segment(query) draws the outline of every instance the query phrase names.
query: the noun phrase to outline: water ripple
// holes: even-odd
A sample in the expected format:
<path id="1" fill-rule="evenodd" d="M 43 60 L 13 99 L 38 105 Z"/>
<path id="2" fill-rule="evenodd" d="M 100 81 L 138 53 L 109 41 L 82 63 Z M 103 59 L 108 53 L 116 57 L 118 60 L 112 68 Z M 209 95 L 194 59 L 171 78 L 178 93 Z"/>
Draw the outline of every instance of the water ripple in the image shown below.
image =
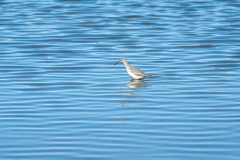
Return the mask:
<path id="1" fill-rule="evenodd" d="M 0 114 L 1 144 L 0 159 L 8 160 L 17 159 L 149 159 L 238 159 L 240 146 L 239 139 L 239 97 L 239 56 L 239 4 L 235 1 L 198 1 L 194 0 L 182 1 L 148 1 L 144 0 L 136 1 L 77 1 L 73 0 L 41 1 L 17 1 L 7 0 L 0 3 L 0 29 L 0 44 L 1 48 L 0 59 L 0 102 L 1 110 Z M 123 57 L 127 59 L 130 64 L 154 76 L 140 81 L 131 80 L 123 64 L 113 65 Z"/>

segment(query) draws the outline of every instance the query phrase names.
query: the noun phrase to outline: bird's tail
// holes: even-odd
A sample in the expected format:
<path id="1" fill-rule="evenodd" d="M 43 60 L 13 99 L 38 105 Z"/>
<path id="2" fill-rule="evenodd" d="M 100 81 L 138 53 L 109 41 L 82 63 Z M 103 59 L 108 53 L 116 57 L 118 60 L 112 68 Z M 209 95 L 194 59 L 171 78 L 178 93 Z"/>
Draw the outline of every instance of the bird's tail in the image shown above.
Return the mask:
<path id="1" fill-rule="evenodd" d="M 148 77 L 153 77 L 151 75 L 147 74 L 145 75 Z"/>

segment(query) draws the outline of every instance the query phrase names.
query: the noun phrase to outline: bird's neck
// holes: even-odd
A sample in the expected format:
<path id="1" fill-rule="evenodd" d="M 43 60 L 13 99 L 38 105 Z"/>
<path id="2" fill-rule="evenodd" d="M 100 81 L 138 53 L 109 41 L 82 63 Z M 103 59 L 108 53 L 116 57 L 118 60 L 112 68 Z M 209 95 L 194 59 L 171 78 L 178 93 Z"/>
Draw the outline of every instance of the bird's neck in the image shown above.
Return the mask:
<path id="1" fill-rule="evenodd" d="M 130 66 L 127 61 L 125 61 L 123 62 L 126 68 L 129 68 Z"/>

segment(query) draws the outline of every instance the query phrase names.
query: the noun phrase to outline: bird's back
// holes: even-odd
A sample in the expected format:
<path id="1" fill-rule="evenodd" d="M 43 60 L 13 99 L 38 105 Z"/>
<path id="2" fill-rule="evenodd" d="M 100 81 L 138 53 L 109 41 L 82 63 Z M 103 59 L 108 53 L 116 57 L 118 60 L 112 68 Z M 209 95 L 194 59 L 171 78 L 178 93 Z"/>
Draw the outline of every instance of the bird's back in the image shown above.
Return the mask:
<path id="1" fill-rule="evenodd" d="M 149 77 L 153 77 L 150 75 L 145 73 L 139 69 L 138 69 L 135 67 L 131 66 L 129 67 L 131 71 L 132 72 L 136 75 L 138 76 Z"/>

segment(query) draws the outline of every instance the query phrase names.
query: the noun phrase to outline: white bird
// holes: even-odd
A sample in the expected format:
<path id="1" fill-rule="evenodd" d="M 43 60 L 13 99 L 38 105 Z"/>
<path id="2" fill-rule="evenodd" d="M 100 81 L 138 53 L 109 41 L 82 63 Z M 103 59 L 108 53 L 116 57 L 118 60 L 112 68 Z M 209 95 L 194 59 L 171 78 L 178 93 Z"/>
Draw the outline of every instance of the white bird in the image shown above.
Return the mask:
<path id="1" fill-rule="evenodd" d="M 132 77 L 134 79 L 143 79 L 145 77 L 152 77 L 151 75 L 147 74 L 140 70 L 132 66 L 130 66 L 125 58 L 122 58 L 120 61 L 115 64 L 115 65 L 121 62 L 124 63 L 125 66 L 130 77 Z"/>

